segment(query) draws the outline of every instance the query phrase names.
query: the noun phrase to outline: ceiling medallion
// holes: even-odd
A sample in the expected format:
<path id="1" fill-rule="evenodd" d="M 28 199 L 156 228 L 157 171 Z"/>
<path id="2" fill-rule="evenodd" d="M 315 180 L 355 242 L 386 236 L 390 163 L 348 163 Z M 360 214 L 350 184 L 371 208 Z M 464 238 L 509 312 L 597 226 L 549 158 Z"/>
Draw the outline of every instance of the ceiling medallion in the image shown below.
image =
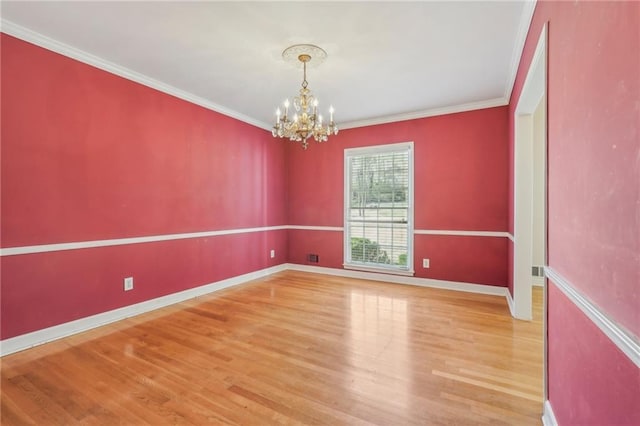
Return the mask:
<path id="1" fill-rule="evenodd" d="M 328 140 L 328 136 L 337 134 L 338 130 L 333 118 L 334 109 L 331 105 L 329 109 L 330 118 L 328 125 L 323 125 L 323 116 L 317 112 L 318 101 L 307 87 L 306 72 L 308 66 L 315 66 L 321 64 L 327 56 L 324 50 L 316 46 L 308 44 L 300 44 L 291 46 L 283 51 L 282 56 L 285 61 L 303 65 L 303 80 L 299 95 L 293 98 L 294 115 L 291 119 L 289 115 L 290 102 L 287 98 L 284 103 L 284 113 L 278 108 L 276 112 L 276 122 L 272 130 L 273 137 L 286 138 L 295 142 L 300 142 L 306 151 L 308 145 L 308 139 L 313 137 L 316 142 L 324 142 Z"/>

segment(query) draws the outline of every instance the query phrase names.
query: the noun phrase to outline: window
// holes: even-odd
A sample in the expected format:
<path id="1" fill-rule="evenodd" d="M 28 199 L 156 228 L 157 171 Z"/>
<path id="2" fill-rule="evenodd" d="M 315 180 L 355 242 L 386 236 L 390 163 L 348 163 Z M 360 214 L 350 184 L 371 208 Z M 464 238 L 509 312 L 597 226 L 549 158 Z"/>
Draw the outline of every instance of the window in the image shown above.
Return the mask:
<path id="1" fill-rule="evenodd" d="M 413 275 L 413 142 L 403 143 L 345 150 L 345 185 L 344 264 L 345 268 Z"/>

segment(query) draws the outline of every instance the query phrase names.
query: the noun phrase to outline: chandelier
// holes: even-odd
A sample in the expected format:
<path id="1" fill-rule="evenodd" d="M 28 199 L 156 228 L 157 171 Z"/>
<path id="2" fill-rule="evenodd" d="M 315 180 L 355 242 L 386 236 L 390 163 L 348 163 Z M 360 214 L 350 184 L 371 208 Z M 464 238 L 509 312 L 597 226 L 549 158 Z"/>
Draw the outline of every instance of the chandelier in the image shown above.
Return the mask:
<path id="1" fill-rule="evenodd" d="M 303 68 L 303 76 L 302 87 L 299 92 L 299 96 L 293 97 L 293 107 L 295 111 L 291 118 L 289 109 L 291 105 L 288 98 L 284 103 L 284 115 L 279 107 L 276 112 L 276 122 L 272 130 L 273 137 L 286 138 L 295 142 L 300 142 L 306 151 L 309 139 L 313 137 L 316 142 L 324 142 L 328 140 L 328 136 L 338 134 L 338 129 L 333 118 L 334 109 L 331 105 L 329 109 L 330 118 L 328 124 L 323 125 L 323 117 L 318 112 L 318 101 L 307 87 L 308 83 L 306 77 L 307 64 L 319 64 L 327 57 L 326 52 L 317 46 L 305 44 L 298 44 L 285 49 L 282 54 L 285 61 L 292 62 L 297 61 L 301 63 Z"/>

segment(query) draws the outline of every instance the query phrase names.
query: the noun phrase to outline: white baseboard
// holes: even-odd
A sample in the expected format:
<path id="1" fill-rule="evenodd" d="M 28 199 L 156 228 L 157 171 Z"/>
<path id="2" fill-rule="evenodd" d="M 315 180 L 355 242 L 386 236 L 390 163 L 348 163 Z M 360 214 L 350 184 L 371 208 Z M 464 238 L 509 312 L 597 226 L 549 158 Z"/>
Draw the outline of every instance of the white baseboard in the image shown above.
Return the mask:
<path id="1" fill-rule="evenodd" d="M 286 264 L 287 269 L 300 271 L 355 278 L 418 286 L 436 288 L 459 291 L 500 296 L 506 297 L 508 293 L 508 289 L 504 287 L 493 286 L 481 284 L 447 281 L 433 279 L 413 277 L 351 270 L 296 264 Z"/>
<path id="2" fill-rule="evenodd" d="M 240 284 L 286 270 L 292 270 L 355 278 L 459 291 L 500 296 L 506 297 L 512 310 L 512 302 L 507 288 L 486 285 L 393 275 L 305 265 L 287 263 L 268 268 L 197 287 L 132 305 L 105 312 L 25 334 L 0 341 L 0 357 L 39 345 L 144 313 Z"/>
<path id="3" fill-rule="evenodd" d="M 516 318 L 515 313 L 515 307 L 513 298 L 511 294 L 508 290 L 508 288 L 507 287 L 506 297 L 509 309 L 512 317 L 515 318 Z"/>
<path id="4" fill-rule="evenodd" d="M 207 294 L 279 272 L 286 269 L 286 263 L 260 270 L 190 289 L 109 311 L 43 329 L 0 341 L 0 356 L 4 356 L 42 344 L 134 316 Z"/>
<path id="5" fill-rule="evenodd" d="M 544 409 L 542 418 L 542 422 L 544 426 L 558 426 L 558 424 L 549 400 L 546 400 L 544 404 Z"/>

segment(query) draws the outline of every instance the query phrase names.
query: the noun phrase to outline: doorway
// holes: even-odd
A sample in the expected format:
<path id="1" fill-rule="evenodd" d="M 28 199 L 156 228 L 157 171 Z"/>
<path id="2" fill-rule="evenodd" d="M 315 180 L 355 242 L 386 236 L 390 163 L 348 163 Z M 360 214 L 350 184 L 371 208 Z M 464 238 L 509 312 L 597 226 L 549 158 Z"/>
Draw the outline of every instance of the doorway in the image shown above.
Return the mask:
<path id="1" fill-rule="evenodd" d="M 532 287 L 536 281 L 543 285 L 543 334 L 544 343 L 543 390 L 545 401 L 547 397 L 547 283 L 541 273 L 548 264 L 547 243 L 547 98 L 547 23 L 541 32 L 523 87 L 514 115 L 514 245 L 513 268 L 513 306 L 512 313 L 515 318 L 526 320 L 532 320 Z"/>

